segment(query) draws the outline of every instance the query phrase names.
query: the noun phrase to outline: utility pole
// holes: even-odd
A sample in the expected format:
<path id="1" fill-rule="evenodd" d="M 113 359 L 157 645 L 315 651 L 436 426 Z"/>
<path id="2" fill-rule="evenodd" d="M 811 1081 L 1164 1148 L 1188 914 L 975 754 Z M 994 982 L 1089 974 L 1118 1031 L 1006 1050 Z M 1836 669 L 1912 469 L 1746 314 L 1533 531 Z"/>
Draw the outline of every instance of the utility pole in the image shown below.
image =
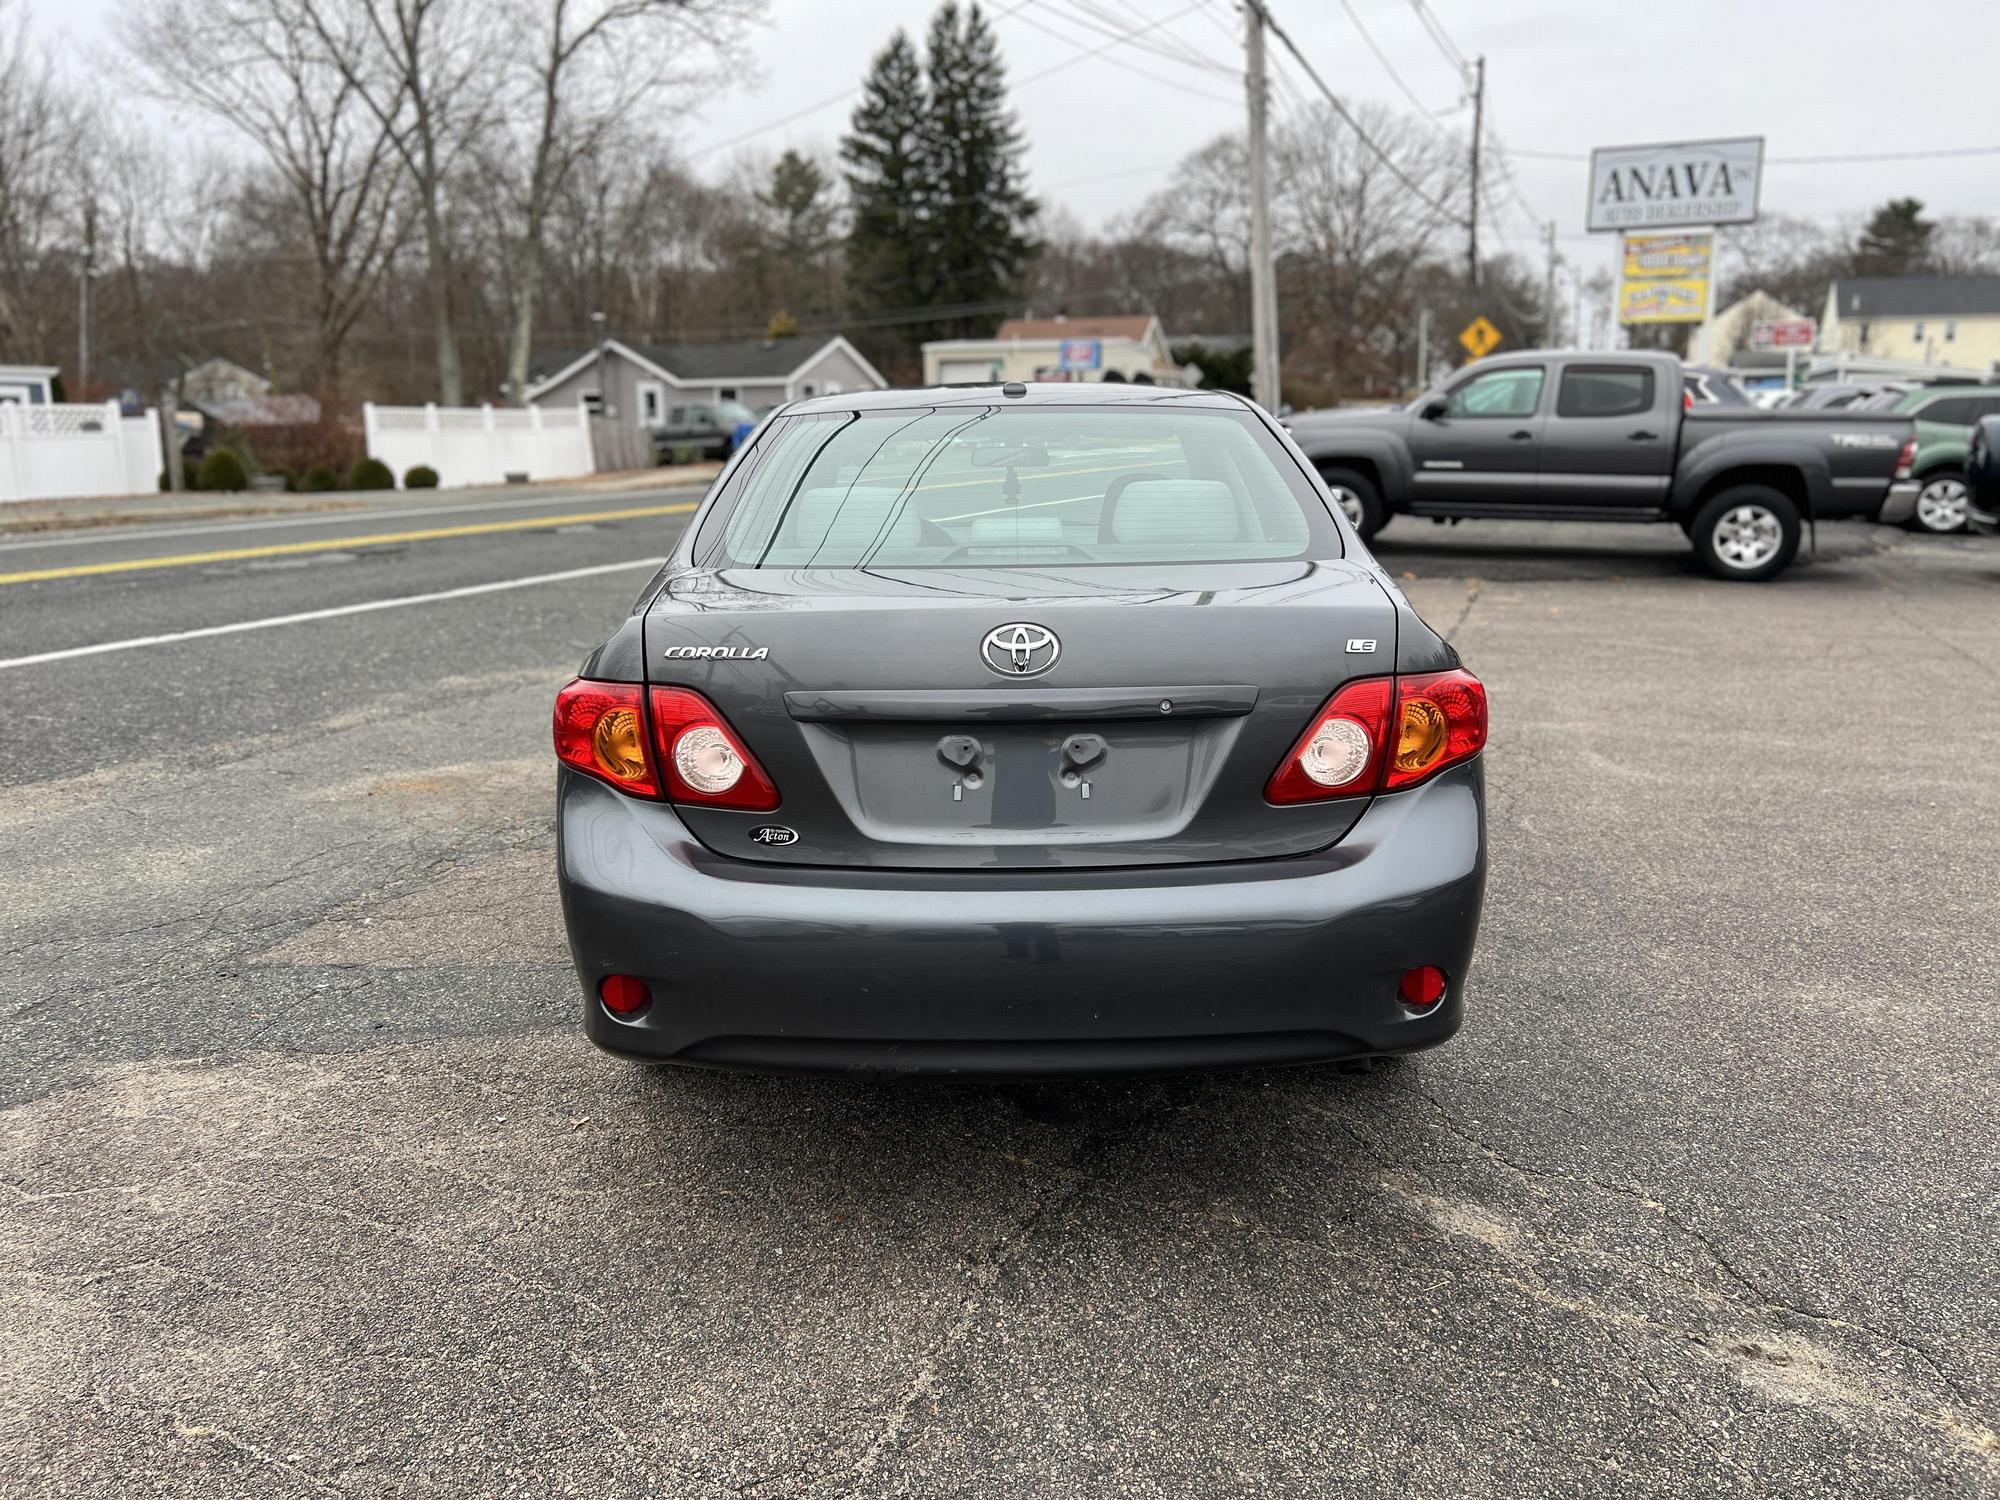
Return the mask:
<path id="1" fill-rule="evenodd" d="M 1469 238 L 1468 246 L 1469 284 L 1474 288 L 1481 286 L 1481 271 L 1478 244 L 1481 139 L 1483 132 L 1483 103 L 1486 60 L 1482 54 L 1474 63 L 1473 118 L 1470 158 L 1469 218 L 1468 222 Z"/>
<path id="2" fill-rule="evenodd" d="M 72 400 L 85 401 L 90 375 L 91 286 L 94 273 L 94 262 L 96 243 L 96 205 L 94 199 L 86 199 L 84 207 L 84 243 L 79 279 L 79 306 L 77 390 L 72 395 Z"/>
<path id="3" fill-rule="evenodd" d="M 1273 279 L 1267 150 L 1268 85 L 1265 58 L 1265 18 L 1260 0 L 1245 0 L 1246 32 L 1246 82 L 1251 210 L 1250 264 L 1252 307 L 1253 397 L 1268 412 L 1276 416 L 1281 405 L 1276 296 Z"/>
<path id="4" fill-rule="evenodd" d="M 1428 349 L 1430 333 L 1430 309 L 1426 306 L 1419 309 L 1417 331 L 1417 342 L 1415 362 L 1415 389 L 1420 393 L 1428 388 L 1427 379 Z"/>
<path id="5" fill-rule="evenodd" d="M 1546 225 L 1547 258 L 1544 301 L 1543 342 L 1545 348 L 1556 348 L 1559 340 L 1559 321 L 1556 297 L 1556 274 L 1558 261 L 1556 246 L 1556 223 L 1550 220 Z"/>

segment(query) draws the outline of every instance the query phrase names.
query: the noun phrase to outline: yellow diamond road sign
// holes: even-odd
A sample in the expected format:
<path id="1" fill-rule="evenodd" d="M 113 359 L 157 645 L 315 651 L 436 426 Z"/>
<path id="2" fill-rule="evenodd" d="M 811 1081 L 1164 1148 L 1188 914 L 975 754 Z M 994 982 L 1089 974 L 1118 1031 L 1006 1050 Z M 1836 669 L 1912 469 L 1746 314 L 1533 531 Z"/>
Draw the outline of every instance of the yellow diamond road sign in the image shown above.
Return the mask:
<path id="1" fill-rule="evenodd" d="M 1457 339 L 1474 359 L 1482 358 L 1493 350 L 1503 339 L 1503 334 L 1483 315 L 1478 317 L 1460 333 Z"/>

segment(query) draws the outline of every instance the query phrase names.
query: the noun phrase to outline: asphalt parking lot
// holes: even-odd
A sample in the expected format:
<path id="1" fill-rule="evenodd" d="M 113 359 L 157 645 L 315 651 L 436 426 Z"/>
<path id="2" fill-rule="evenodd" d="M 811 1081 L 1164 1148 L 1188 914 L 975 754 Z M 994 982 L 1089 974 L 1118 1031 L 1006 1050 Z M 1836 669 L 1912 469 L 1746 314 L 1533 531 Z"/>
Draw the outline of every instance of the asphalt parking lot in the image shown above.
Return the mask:
<path id="1" fill-rule="evenodd" d="M 463 516 L 203 523 L 0 544 L 0 1495 L 190 1496 L 1912 1496 L 2000 1494 L 2000 832 L 2000 546 L 1857 526 L 1822 528 L 1818 560 L 1765 587 L 1709 582 L 1668 529 L 1396 522 L 1377 551 L 1491 689 L 1491 881 L 1466 1030 L 1451 1046 L 1380 1070 L 1008 1085 L 802 1080 L 631 1069 L 583 1042 L 553 894 L 549 700 L 670 546 L 690 493 L 462 504 Z M 351 539 L 464 525 L 488 530 L 390 543 Z M 297 623 L 225 634 L 186 633 L 295 613 Z M 153 635 L 162 643 L 82 656 L 76 648 Z M 165 556 L 172 567 L 72 571 Z"/>

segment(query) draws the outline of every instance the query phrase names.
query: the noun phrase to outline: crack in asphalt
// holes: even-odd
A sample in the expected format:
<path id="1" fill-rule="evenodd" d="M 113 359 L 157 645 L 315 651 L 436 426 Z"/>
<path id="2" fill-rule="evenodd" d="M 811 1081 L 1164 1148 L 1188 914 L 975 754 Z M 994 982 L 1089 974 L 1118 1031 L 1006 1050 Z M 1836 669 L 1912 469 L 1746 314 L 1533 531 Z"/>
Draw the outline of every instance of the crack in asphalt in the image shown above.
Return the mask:
<path id="1" fill-rule="evenodd" d="M 1385 1086 L 1427 1104 L 1447 1131 L 1494 1162 L 1532 1183 L 1560 1181 L 1627 1198 L 1660 1216 L 1664 1222 L 1698 1245 L 1727 1281 L 1739 1289 L 1753 1310 L 1766 1315 L 1791 1316 L 1803 1322 L 1860 1333 L 1906 1352 L 1928 1368 L 1952 1399 L 1976 1411 L 1979 1400 L 1947 1372 L 1936 1355 L 1916 1342 L 1878 1327 L 1781 1301 L 1742 1272 L 1709 1234 L 1643 1190 L 1580 1174 L 1535 1166 L 1508 1155 L 1457 1123 L 1443 1104 L 1418 1086 L 1390 1084 Z M 1669 1268 L 1603 1250 L 1593 1252 L 1656 1273 L 1703 1297 L 1738 1306 L 1739 1299 L 1720 1297 L 1711 1290 L 1676 1274 Z M 1703 1342 L 1707 1339 L 1688 1330 L 1678 1330 Z M 1422 1171 L 1422 1164 L 1407 1163 L 1412 1169 Z M 1957 1416 L 1946 1408 L 1944 1417 Z"/>

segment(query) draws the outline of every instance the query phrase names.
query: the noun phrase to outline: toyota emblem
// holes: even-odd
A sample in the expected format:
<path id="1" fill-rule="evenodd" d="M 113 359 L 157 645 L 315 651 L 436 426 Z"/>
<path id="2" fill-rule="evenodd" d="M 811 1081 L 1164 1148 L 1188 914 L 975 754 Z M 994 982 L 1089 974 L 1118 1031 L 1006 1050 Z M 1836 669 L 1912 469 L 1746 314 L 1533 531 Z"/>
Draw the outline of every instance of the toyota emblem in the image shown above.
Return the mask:
<path id="1" fill-rule="evenodd" d="M 1060 644 L 1054 633 L 1042 626 L 1030 623 L 1011 623 L 992 630 L 984 637 L 981 647 L 982 660 L 995 672 L 1006 677 L 1029 677 L 1041 675 L 1054 667 L 1060 655 Z"/>

